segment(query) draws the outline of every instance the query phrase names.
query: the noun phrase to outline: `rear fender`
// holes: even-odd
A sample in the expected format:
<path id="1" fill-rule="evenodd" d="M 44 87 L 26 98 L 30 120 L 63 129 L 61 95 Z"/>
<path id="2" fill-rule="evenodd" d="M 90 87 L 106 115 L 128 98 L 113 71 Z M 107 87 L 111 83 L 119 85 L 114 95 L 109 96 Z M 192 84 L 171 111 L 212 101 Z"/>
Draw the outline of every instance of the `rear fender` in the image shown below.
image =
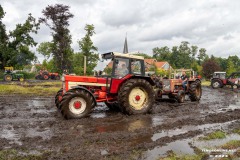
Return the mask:
<path id="1" fill-rule="evenodd" d="M 74 86 L 70 88 L 73 89 L 81 89 L 86 91 L 93 97 L 95 105 L 97 104 L 96 98 L 94 97 L 93 93 L 88 90 L 87 88 L 80 86 Z"/>

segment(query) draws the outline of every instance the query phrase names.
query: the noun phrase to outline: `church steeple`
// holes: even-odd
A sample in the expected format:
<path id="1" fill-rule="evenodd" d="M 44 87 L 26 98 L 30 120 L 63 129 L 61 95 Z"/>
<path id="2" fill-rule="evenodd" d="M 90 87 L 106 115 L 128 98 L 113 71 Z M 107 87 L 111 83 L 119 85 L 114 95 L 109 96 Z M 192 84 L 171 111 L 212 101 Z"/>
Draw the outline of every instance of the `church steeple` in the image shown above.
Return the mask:
<path id="1" fill-rule="evenodd" d="M 128 49 L 127 38 L 127 33 L 126 35 L 124 45 L 123 52 L 124 54 L 128 53 Z"/>

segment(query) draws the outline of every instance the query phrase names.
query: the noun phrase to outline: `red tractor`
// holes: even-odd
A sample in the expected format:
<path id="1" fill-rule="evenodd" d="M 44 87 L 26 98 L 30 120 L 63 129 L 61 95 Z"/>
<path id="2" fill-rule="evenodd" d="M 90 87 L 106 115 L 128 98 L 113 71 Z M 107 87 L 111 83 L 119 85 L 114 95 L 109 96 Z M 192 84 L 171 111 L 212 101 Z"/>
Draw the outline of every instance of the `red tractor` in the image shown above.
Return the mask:
<path id="1" fill-rule="evenodd" d="M 192 69 L 177 69 L 172 71 L 174 72 L 171 74 L 172 78 L 170 79 L 166 78 L 166 77 L 162 79 L 160 78 L 154 78 L 154 81 L 156 85 L 155 87 L 155 91 L 157 100 L 161 100 L 164 95 L 166 95 L 171 99 L 173 99 L 180 103 L 183 103 L 185 100 L 185 96 L 188 95 L 190 100 L 193 101 L 199 101 L 201 98 L 202 94 L 201 81 L 200 79 L 195 73 Z M 183 82 L 183 81 L 180 76 L 182 72 L 186 72 L 189 77 L 184 85 L 186 85 L 186 87 L 184 89 Z"/>
<path id="2" fill-rule="evenodd" d="M 229 85 L 233 88 L 235 85 L 238 88 L 240 88 L 240 72 L 233 72 L 230 76 L 226 78 L 226 72 L 215 72 L 214 71 L 213 76 L 211 79 L 211 84 L 212 88 L 221 88 L 225 86 L 225 85 Z"/>
<path id="3" fill-rule="evenodd" d="M 99 77 L 77 76 L 64 75 L 63 80 L 63 85 L 61 90 L 57 94 L 55 98 L 55 102 L 62 114 L 66 119 L 79 118 L 85 117 L 89 115 L 89 114 L 98 102 L 105 102 L 107 106 L 111 108 L 118 107 L 124 112 L 128 114 L 141 114 L 148 113 L 151 109 L 154 103 L 155 99 L 154 88 L 153 90 L 154 82 L 149 76 L 145 76 L 144 57 L 128 54 L 124 54 L 113 52 L 102 54 L 102 60 L 109 61 L 108 65 L 102 75 L 97 76 Z"/>
<path id="4" fill-rule="evenodd" d="M 44 80 L 52 79 L 53 80 L 60 80 L 60 76 L 59 73 L 51 73 L 45 70 L 43 72 L 41 69 L 38 75 L 36 75 L 35 79 Z"/>

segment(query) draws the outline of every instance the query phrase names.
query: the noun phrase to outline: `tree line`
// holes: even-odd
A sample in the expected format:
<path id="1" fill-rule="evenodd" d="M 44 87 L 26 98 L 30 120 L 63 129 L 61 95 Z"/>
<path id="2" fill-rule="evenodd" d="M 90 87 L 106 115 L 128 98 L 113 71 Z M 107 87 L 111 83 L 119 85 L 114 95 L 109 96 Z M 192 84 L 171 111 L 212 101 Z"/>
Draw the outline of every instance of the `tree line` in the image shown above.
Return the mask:
<path id="1" fill-rule="evenodd" d="M 67 69 L 71 72 L 81 75 L 83 74 L 83 57 L 87 56 L 87 74 L 91 75 L 98 62 L 98 49 L 92 42 L 91 38 L 95 33 L 95 29 L 93 24 L 86 24 L 84 29 L 86 33 L 85 36 L 78 40 L 79 52 L 75 52 L 71 47 L 72 41 L 72 37 L 68 28 L 69 26 L 69 20 L 74 16 L 70 11 L 70 6 L 59 4 L 51 5 L 42 10 L 42 16 L 37 20 L 29 13 L 27 20 L 22 24 L 17 24 L 15 29 L 7 33 L 6 28 L 2 21 L 5 15 L 5 12 L 0 4 L 0 70 L 5 66 L 12 66 L 16 68 L 20 68 L 33 62 L 37 63 L 37 58 L 34 52 L 30 50 L 30 48 L 38 45 L 34 40 L 31 35 L 36 34 L 40 27 L 40 25 L 47 25 L 51 31 L 52 40 L 48 42 L 43 42 L 39 44 L 37 48 L 37 52 L 45 56 L 42 66 L 49 71 L 62 73 L 63 69 Z M 177 69 L 184 68 L 189 69 L 191 68 L 207 78 L 210 78 L 212 73 L 215 71 L 225 71 L 229 74 L 234 71 L 240 71 L 240 60 L 238 56 L 229 56 L 228 58 L 214 57 L 213 55 L 209 57 L 205 48 L 200 48 L 195 45 L 191 45 L 186 41 L 182 41 L 179 46 L 174 46 L 170 49 L 168 46 L 160 47 L 156 47 L 152 49 L 152 56 L 143 53 L 139 54 L 147 58 L 154 58 L 159 61 L 168 61 L 173 68 Z"/>

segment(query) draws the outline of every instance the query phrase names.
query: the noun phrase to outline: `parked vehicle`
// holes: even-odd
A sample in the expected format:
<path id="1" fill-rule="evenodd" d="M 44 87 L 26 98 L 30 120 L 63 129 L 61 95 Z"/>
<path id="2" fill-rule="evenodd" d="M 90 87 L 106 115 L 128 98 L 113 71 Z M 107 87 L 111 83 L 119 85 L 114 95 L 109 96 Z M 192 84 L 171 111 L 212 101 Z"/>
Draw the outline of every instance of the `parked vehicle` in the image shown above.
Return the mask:
<path id="1" fill-rule="evenodd" d="M 5 71 L 4 76 L 4 80 L 7 81 L 14 81 L 12 80 L 24 81 L 24 75 L 22 74 L 16 73 L 16 71 L 14 71 L 13 67 L 4 67 Z"/>
<path id="2" fill-rule="evenodd" d="M 213 76 L 211 79 L 211 84 L 212 88 L 221 88 L 227 85 L 229 85 L 233 88 L 235 86 L 239 88 L 240 88 L 240 72 L 235 72 L 231 73 L 229 77 L 226 78 L 226 72 L 215 72 L 214 71 Z"/>
<path id="3" fill-rule="evenodd" d="M 35 79 L 46 80 L 50 79 L 55 80 L 60 80 L 60 76 L 59 73 L 52 73 L 45 70 L 43 72 L 41 69 L 38 75 L 36 75 Z"/>

